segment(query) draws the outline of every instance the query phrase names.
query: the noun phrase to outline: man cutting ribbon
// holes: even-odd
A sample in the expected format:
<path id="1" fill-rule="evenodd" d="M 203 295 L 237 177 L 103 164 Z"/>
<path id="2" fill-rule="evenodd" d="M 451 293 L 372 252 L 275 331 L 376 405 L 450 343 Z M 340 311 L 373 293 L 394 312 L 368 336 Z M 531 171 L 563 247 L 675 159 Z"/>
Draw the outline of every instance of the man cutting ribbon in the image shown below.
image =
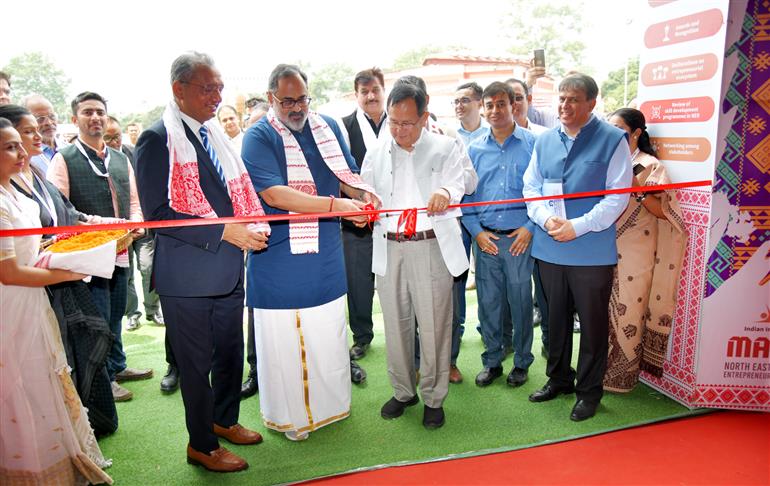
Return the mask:
<path id="1" fill-rule="evenodd" d="M 350 412 L 350 362 L 347 349 L 345 309 L 346 279 L 338 218 L 281 221 L 272 225 L 271 245 L 267 250 L 250 253 L 247 268 L 248 275 L 247 306 L 254 309 L 254 319 L 261 412 L 266 427 L 285 433 L 290 440 L 305 440 L 312 431 L 348 416 Z M 310 112 L 306 75 L 296 65 L 279 64 L 270 75 L 267 96 L 271 108 L 267 115 L 248 130 L 244 138 L 242 155 L 254 186 L 264 203 L 267 214 L 308 213 L 362 211 L 367 203 L 379 204 L 379 199 L 354 171 L 357 167 L 335 121 L 329 117 Z M 345 218 L 362 228 L 369 220 L 366 213 Z M 340 190 L 352 199 L 339 198 Z"/>

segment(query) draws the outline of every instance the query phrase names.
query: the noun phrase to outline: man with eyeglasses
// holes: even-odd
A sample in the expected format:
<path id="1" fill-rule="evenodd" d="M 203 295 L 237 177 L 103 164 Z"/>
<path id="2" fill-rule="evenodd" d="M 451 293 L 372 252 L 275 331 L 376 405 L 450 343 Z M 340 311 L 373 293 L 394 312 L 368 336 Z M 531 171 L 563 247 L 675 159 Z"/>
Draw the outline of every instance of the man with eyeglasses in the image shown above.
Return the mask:
<path id="1" fill-rule="evenodd" d="M 531 350 L 533 332 L 532 319 L 532 289 L 531 278 L 533 261 L 530 255 L 530 242 L 534 227 L 527 216 L 525 204 L 521 203 L 503 206 L 487 206 L 463 208 L 463 224 L 474 238 L 479 320 L 485 349 L 481 356 L 483 368 L 476 378 L 476 385 L 482 387 L 488 386 L 503 373 L 502 363 L 505 357 L 505 321 L 513 323 L 513 367 L 507 378 L 508 386 L 519 387 L 527 381 L 529 368 L 534 359 Z M 515 94 L 509 85 L 501 82 L 493 82 L 484 89 L 482 97 L 486 116 L 492 129 L 469 146 L 469 155 L 479 176 L 479 185 L 473 194 L 464 198 L 464 202 L 473 202 L 522 198 L 522 177 L 531 157 L 535 138 L 530 132 L 519 127 L 514 121 Z M 509 319 L 503 319 L 502 312 L 509 312 Z"/>
<path id="2" fill-rule="evenodd" d="M 186 450 L 187 462 L 217 472 L 235 472 L 249 467 L 245 460 L 220 445 L 220 438 L 241 446 L 262 443 L 262 435 L 239 425 L 240 393 L 243 365 L 244 251 L 265 249 L 269 228 L 263 223 L 255 225 L 229 223 L 189 227 L 155 228 L 154 282 L 164 313 L 167 334 L 178 370 L 189 440 Z M 256 217 L 264 214 L 241 159 L 214 118 L 224 88 L 220 74 L 211 57 L 200 52 L 188 52 L 177 57 L 171 64 L 170 82 L 173 99 L 167 104 L 161 119 L 141 134 L 135 149 L 142 207 L 148 220 L 190 220 L 237 216 Z"/>
<path id="3" fill-rule="evenodd" d="M 562 394 L 576 393 L 577 399 L 570 416 L 572 421 L 582 421 L 595 415 L 603 393 L 602 383 L 607 363 L 609 321 L 608 308 L 614 269 L 617 258 L 615 221 L 627 206 L 628 194 L 613 194 L 574 199 L 527 202 L 528 214 L 537 226 L 533 239 L 532 254 L 539 266 L 549 313 L 549 344 L 546 374 L 549 378 L 545 386 L 528 397 L 533 403 L 551 400 Z M 559 126 L 545 132 L 538 137 L 529 167 L 524 175 L 524 197 L 529 198 L 631 187 L 632 175 L 630 153 L 625 133 L 592 114 L 599 88 L 590 76 L 577 73 L 566 77 L 559 83 Z M 576 309 L 581 322 L 581 333 L 577 372 L 571 367 L 572 351 L 572 309 Z"/>
<path id="4" fill-rule="evenodd" d="M 537 124 L 531 121 L 528 116 L 530 104 L 532 100 L 532 96 L 525 82 L 515 78 L 511 78 L 505 81 L 513 90 L 515 97 L 515 101 L 513 113 L 515 122 L 519 126 L 529 130 L 536 136 L 547 130 L 545 126 Z"/>
<path id="5" fill-rule="evenodd" d="M 106 100 L 97 93 L 85 91 L 72 100 L 72 122 L 78 126 L 78 136 L 74 143 L 62 148 L 51 161 L 47 177 L 72 203 L 78 211 L 91 215 L 135 221 L 143 221 L 132 165 L 124 154 L 107 146 L 103 139 L 105 127 L 108 121 Z M 124 259 L 119 256 L 111 278 L 92 277 L 88 285 L 96 303 L 115 337 L 107 358 L 107 370 L 111 379 L 113 396 L 116 401 L 131 400 L 133 393 L 119 384 L 126 381 L 148 379 L 153 376 L 153 369 L 136 369 L 127 367 L 125 354 L 122 343 L 122 320 L 126 307 L 129 272 L 127 254 Z M 143 236 L 144 231 L 140 229 L 133 232 L 134 238 Z"/>
<path id="6" fill-rule="evenodd" d="M 70 144 L 57 134 L 57 116 L 50 101 L 41 95 L 34 94 L 26 97 L 22 100 L 23 106 L 29 110 L 36 119 L 43 142 L 43 154 L 33 159 L 32 163 L 36 165 L 43 173 L 47 172 L 51 161 L 58 151 Z"/>
<path id="7" fill-rule="evenodd" d="M 150 288 L 151 283 L 152 263 L 154 252 L 154 243 L 151 231 L 147 230 L 146 235 L 133 241 L 128 250 L 129 256 L 129 268 L 128 297 L 125 315 L 128 319 L 126 330 L 131 331 L 138 329 L 141 325 L 140 319 L 142 314 L 138 309 L 138 301 L 134 278 L 134 268 L 138 266 L 142 280 L 143 303 L 147 320 L 161 326 L 165 324 L 160 308 L 159 298 L 156 292 Z M 109 115 L 103 138 L 106 144 L 115 150 L 123 153 L 128 159 L 135 171 L 136 167 L 133 152 L 127 145 L 122 143 L 123 135 L 120 123 L 115 117 Z"/>
<path id="8" fill-rule="evenodd" d="M 313 430 L 347 417 L 350 412 L 351 384 L 345 313 L 346 284 L 340 225 L 337 218 L 283 220 L 272 223 L 271 245 L 264 251 L 250 253 L 247 266 L 247 306 L 253 308 L 261 411 L 265 426 L 284 433 L 290 441 L 305 440 Z M 306 74 L 296 65 L 278 64 L 270 74 L 267 95 L 271 107 L 267 115 L 248 130 L 243 140 L 243 159 L 268 214 L 359 212 L 367 203 L 379 200 L 355 172 L 357 168 L 336 122 L 331 118 L 310 111 Z M 362 228 L 369 220 L 364 214 L 345 217 Z M 339 198 L 341 190 L 351 199 Z"/>
<path id="9" fill-rule="evenodd" d="M 470 82 L 458 86 L 451 103 L 459 123 L 457 131 L 460 138 L 467 148 L 474 141 L 485 134 L 489 126 L 486 120 L 481 116 L 482 102 L 481 98 L 483 90 L 476 82 Z"/>
<path id="10" fill-rule="evenodd" d="M 467 148 L 472 142 L 481 137 L 489 131 L 489 124 L 481 115 L 482 102 L 481 98 L 483 90 L 477 82 L 468 82 L 457 87 L 452 104 L 459 123 L 457 134 Z M 450 370 L 450 383 L 459 383 L 463 382 L 463 376 L 456 364 L 459 353 L 461 338 L 464 333 L 464 324 L 466 320 L 466 301 L 465 296 L 467 283 L 470 270 L 455 279 L 453 287 L 453 303 L 454 307 L 453 318 L 452 359 Z M 466 249 L 466 255 L 470 258 L 472 239 L 466 228 L 461 225 L 463 243 Z"/>
<path id="11" fill-rule="evenodd" d="M 387 101 L 389 128 L 392 139 L 367 152 L 362 169 L 362 178 L 374 187 L 386 208 L 427 208 L 427 212 L 418 212 L 405 229 L 401 224 L 399 215 L 382 215 L 374 224 L 372 269 L 375 274 L 385 326 L 388 372 L 394 396 L 381 407 L 381 416 L 386 419 L 401 417 L 406 408 L 418 403 L 415 369 L 415 318 L 419 325 L 420 364 L 419 391 L 424 403 L 422 424 L 429 429 L 440 428 L 445 422 L 443 404 L 448 392 L 452 333 L 452 292 L 453 278 L 468 270 L 468 261 L 462 241 L 459 222 L 460 210 L 447 208 L 451 204 L 457 204 L 465 193 L 464 164 L 468 154 L 460 140 L 429 132 L 425 127 L 427 117 L 427 93 L 414 83 L 395 83 Z"/>
<path id="12" fill-rule="evenodd" d="M 370 226 L 360 228 L 343 219 L 342 224 L 342 235 L 348 291 L 347 298 L 349 325 L 353 335 L 353 344 L 349 351 L 352 367 L 351 376 L 353 383 L 361 383 L 367 376 L 355 361 L 364 357 L 374 336 L 373 330 L 372 311 L 374 292 L 374 276 L 371 271 L 372 249 L 372 235 Z M 384 106 L 385 100 L 384 77 L 382 71 L 375 67 L 358 72 L 354 79 L 354 88 L 358 107 L 354 112 L 342 119 L 344 129 L 343 133 L 359 169 L 368 150 L 373 149 L 381 140 L 381 135 L 387 134 L 387 116 Z"/>

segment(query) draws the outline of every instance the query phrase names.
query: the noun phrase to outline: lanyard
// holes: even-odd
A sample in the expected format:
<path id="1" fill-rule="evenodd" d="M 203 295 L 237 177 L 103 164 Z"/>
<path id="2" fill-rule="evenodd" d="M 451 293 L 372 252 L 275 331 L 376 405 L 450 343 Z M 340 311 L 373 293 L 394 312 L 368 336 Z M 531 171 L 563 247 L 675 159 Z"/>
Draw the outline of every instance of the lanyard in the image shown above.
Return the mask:
<path id="1" fill-rule="evenodd" d="M 93 171 L 100 177 L 109 178 L 108 170 L 110 158 L 109 148 L 105 146 L 106 156 L 104 160 L 105 172 L 101 172 L 94 163 L 88 155 L 79 139 L 76 139 L 74 143 L 83 156 L 87 159 Z"/>
<path id="2" fill-rule="evenodd" d="M 20 173 L 19 175 L 21 179 L 30 190 L 38 201 L 46 208 L 51 217 L 53 222 L 53 226 L 58 226 L 58 218 L 54 204 L 50 194 L 41 180 L 33 172 L 33 181 L 28 180 L 24 174 Z M 34 184 L 34 180 L 37 180 L 43 192 L 42 196 L 37 190 Z"/>

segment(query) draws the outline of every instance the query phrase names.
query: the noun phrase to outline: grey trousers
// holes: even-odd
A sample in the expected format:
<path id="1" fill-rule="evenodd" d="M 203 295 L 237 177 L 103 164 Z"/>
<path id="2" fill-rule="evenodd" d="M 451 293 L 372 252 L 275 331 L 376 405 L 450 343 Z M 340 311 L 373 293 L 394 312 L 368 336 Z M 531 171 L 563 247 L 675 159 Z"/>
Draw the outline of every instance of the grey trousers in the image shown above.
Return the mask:
<path id="1" fill-rule="evenodd" d="M 395 398 L 401 401 L 407 401 L 416 395 L 416 382 L 414 357 L 415 316 L 420 325 L 419 342 L 421 354 L 419 390 L 424 404 L 433 408 L 441 407 L 448 392 L 451 346 L 452 300 L 453 279 L 445 264 L 436 239 L 418 241 L 387 242 L 388 271 L 384 277 L 377 276 L 377 288 L 384 319 L 388 372 Z"/>
<path id="2" fill-rule="evenodd" d="M 141 316 L 141 312 L 138 308 L 138 300 L 134 277 L 134 273 L 135 265 L 138 265 L 141 274 L 143 298 L 145 312 L 147 317 L 158 313 L 160 306 L 159 296 L 154 290 L 150 290 L 153 256 L 154 258 L 154 239 L 151 237 L 145 237 L 133 242 L 128 248 L 130 266 L 128 287 L 127 302 L 125 315 L 128 317 L 135 316 Z"/>

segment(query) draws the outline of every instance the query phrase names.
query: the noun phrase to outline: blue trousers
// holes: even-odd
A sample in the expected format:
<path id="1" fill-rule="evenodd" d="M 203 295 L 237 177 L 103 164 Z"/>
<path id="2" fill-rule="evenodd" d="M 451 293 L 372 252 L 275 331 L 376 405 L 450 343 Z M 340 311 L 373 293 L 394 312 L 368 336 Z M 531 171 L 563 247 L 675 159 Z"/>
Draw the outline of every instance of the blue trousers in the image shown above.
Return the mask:
<path id="1" fill-rule="evenodd" d="M 111 382 L 115 380 L 115 375 L 126 368 L 126 358 L 122 344 L 122 319 L 126 309 L 129 268 L 115 267 L 112 279 L 106 279 L 94 276 L 88 284 L 89 289 L 100 312 L 107 322 L 111 331 L 115 337 L 108 355 L 106 365 Z"/>
<path id="2" fill-rule="evenodd" d="M 531 349 L 533 340 L 532 291 L 532 283 L 531 278 L 534 262 L 530 255 L 531 244 L 523 255 L 512 256 L 509 251 L 512 239 L 504 236 L 497 240 L 492 240 L 497 245 L 498 255 L 490 255 L 479 250 L 478 244 L 474 242 L 476 259 L 476 280 L 478 300 L 478 313 L 483 339 L 486 349 L 482 354 L 482 365 L 487 368 L 500 367 L 504 357 L 504 331 L 501 316 L 504 306 L 500 303 L 508 301 L 513 328 L 514 367 L 527 370 L 534 359 Z"/>

